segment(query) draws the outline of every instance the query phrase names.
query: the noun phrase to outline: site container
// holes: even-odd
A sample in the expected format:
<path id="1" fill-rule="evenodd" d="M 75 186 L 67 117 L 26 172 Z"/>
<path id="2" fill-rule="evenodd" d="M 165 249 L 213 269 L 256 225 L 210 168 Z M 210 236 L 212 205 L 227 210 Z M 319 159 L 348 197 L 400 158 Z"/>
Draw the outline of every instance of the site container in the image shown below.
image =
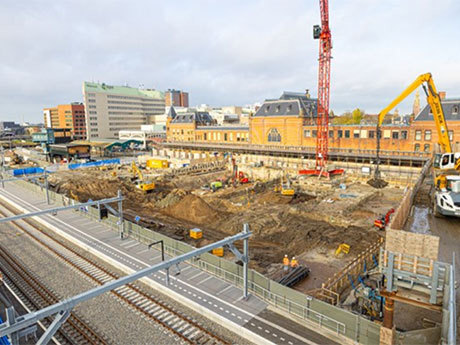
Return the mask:
<path id="1" fill-rule="evenodd" d="M 167 168 L 169 167 L 169 163 L 167 160 L 155 159 L 148 159 L 146 163 L 146 167 L 150 169 L 162 169 Z"/>

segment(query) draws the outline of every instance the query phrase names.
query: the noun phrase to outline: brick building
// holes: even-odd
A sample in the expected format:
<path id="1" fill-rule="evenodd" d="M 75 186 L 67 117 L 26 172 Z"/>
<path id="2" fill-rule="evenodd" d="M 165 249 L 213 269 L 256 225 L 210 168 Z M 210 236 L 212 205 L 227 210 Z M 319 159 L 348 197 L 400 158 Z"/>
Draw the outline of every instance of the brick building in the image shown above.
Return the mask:
<path id="1" fill-rule="evenodd" d="M 59 128 L 70 129 L 73 138 L 82 140 L 86 139 L 86 130 L 85 109 L 82 103 L 74 102 L 70 104 L 63 104 L 56 107 L 48 108 L 43 108 L 45 128 Z"/>
<path id="2" fill-rule="evenodd" d="M 169 89 L 165 92 L 165 106 L 190 107 L 189 106 L 189 93 L 185 92 L 179 90 Z"/>
<path id="3" fill-rule="evenodd" d="M 244 143 L 260 145 L 267 145 L 315 147 L 317 132 L 316 122 L 317 118 L 317 100 L 309 97 L 308 93 L 304 94 L 288 92 L 284 92 L 278 100 L 266 100 L 253 116 L 249 116 L 249 125 L 227 126 L 217 126 L 207 116 L 205 122 L 200 115 L 187 114 L 177 117 L 173 107 L 169 110 L 167 125 L 167 141 L 193 141 L 215 143 Z M 399 121 L 395 123 L 384 124 L 382 128 L 381 151 L 405 151 L 409 152 L 420 151 L 430 152 L 437 149 L 438 136 L 434 120 L 427 104 L 419 113 L 411 123 Z M 368 123 L 360 125 L 329 125 L 329 148 L 348 149 L 363 149 L 376 150 L 376 125 Z M 443 98 L 442 105 L 448 126 L 450 138 L 455 150 L 460 150 L 460 99 L 449 99 Z"/>

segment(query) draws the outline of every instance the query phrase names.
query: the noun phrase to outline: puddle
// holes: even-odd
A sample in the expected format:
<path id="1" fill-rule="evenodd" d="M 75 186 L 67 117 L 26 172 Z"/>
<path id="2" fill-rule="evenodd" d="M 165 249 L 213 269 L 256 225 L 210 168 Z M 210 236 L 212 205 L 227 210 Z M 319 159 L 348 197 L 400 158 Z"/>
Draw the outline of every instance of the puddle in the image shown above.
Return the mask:
<path id="1" fill-rule="evenodd" d="M 413 221 L 410 227 L 410 231 L 416 233 L 425 234 L 429 234 L 431 233 L 428 221 L 428 218 L 429 208 L 423 207 L 417 207 L 417 205 L 414 209 Z"/>

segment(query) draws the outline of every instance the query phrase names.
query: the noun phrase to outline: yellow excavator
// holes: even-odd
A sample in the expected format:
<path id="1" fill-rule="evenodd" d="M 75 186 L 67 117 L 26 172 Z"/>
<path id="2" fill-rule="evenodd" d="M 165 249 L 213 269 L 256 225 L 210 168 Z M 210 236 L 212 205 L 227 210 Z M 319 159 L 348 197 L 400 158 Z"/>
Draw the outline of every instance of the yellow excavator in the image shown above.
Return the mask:
<path id="1" fill-rule="evenodd" d="M 380 128 L 386 115 L 410 94 L 419 87 L 422 86 L 427 98 L 435 123 L 438 134 L 438 141 L 441 149 L 441 153 L 435 155 L 433 164 L 434 170 L 434 179 L 435 192 L 433 196 L 433 211 L 435 215 L 447 215 L 460 217 L 460 152 L 452 152 L 452 147 L 450 140 L 446 121 L 442 106 L 440 97 L 436 89 L 431 73 L 427 73 L 421 75 L 385 108 L 378 114 L 377 134 L 376 168 L 374 174 L 374 178 L 368 183 L 376 187 L 381 187 L 386 184 L 380 183 L 381 179 L 379 167 L 380 161 L 380 145 L 381 133 Z"/>
<path id="2" fill-rule="evenodd" d="M 294 196 L 295 194 L 295 190 L 292 186 L 292 183 L 288 174 L 284 172 L 284 176 L 280 178 L 280 183 L 279 185 L 275 185 L 274 191 L 276 192 L 280 192 L 281 195 L 286 196 Z"/>
<path id="3" fill-rule="evenodd" d="M 136 181 L 136 187 L 145 192 L 146 193 L 150 192 L 155 189 L 155 183 L 151 181 L 145 181 L 143 175 L 141 171 L 137 166 L 133 160 L 132 165 L 133 178 L 138 178 Z"/>

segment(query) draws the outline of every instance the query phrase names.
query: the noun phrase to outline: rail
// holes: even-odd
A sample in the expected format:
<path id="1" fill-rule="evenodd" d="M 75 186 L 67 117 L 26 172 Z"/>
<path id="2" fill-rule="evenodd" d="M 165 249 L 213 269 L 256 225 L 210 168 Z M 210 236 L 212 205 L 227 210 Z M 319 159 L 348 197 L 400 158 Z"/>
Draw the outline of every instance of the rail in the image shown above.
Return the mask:
<path id="1" fill-rule="evenodd" d="M 279 284 L 253 270 L 249 270 L 249 290 L 253 295 L 262 299 L 279 310 L 309 323 L 315 327 L 320 327 L 326 331 L 335 333 L 362 344 L 374 344 L 379 342 L 380 332 L 380 325 L 375 323 L 360 316 Z M 209 253 L 203 253 L 197 261 L 188 261 L 193 265 L 200 268 L 229 282 L 241 285 L 243 274 L 242 267 L 233 262 L 215 256 Z M 166 247 L 166 252 L 172 256 L 176 256 L 194 250 L 195 248 L 183 242 L 175 240 L 159 233 L 125 220 L 125 229 L 130 237 L 146 244 L 158 240 L 163 240 Z M 119 230 L 118 218 L 110 214 L 102 222 L 115 231 Z M 50 191 L 50 200 L 63 204 L 70 203 L 71 199 L 65 196 Z M 23 181 L 13 182 L 37 193 L 43 193 L 39 186 Z M 81 214 L 99 220 L 98 210 L 89 206 L 87 213 L 80 211 Z"/>
<path id="2" fill-rule="evenodd" d="M 191 142 L 170 141 L 160 144 L 166 147 L 182 146 L 193 147 L 222 148 L 260 151 L 275 152 L 309 153 L 316 154 L 316 147 L 302 146 L 267 145 L 243 144 L 210 143 L 204 142 Z M 427 159 L 431 156 L 431 152 L 413 151 L 389 150 L 381 150 L 380 154 L 384 156 L 419 158 Z M 329 154 L 338 154 L 361 155 L 371 157 L 375 157 L 377 151 L 374 149 L 348 148 L 329 148 Z"/>

